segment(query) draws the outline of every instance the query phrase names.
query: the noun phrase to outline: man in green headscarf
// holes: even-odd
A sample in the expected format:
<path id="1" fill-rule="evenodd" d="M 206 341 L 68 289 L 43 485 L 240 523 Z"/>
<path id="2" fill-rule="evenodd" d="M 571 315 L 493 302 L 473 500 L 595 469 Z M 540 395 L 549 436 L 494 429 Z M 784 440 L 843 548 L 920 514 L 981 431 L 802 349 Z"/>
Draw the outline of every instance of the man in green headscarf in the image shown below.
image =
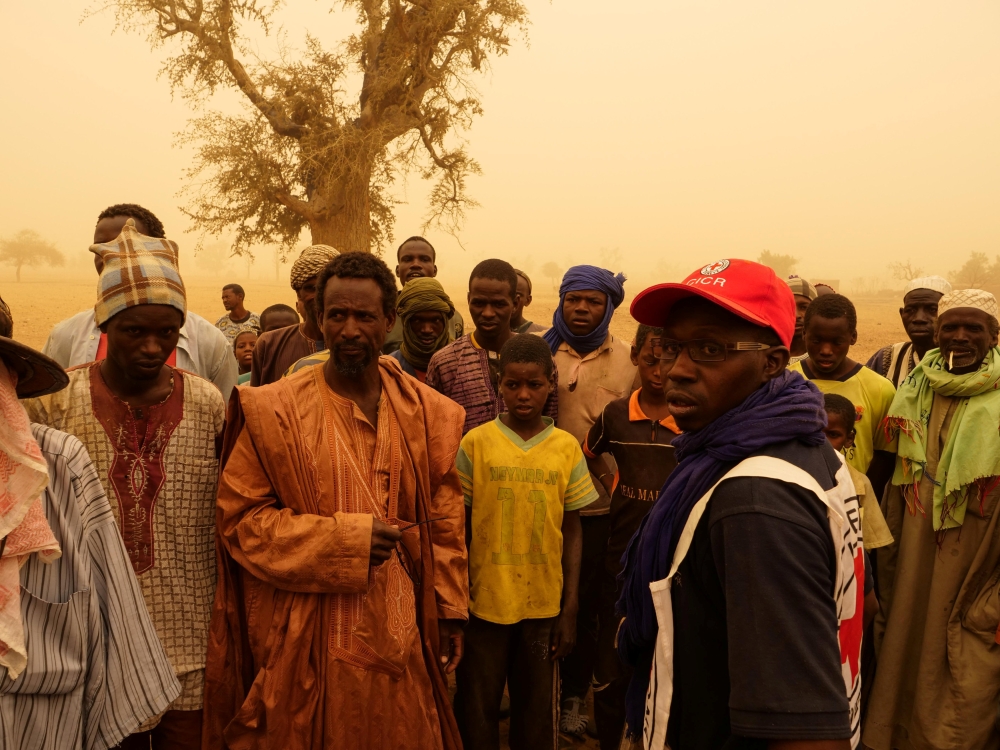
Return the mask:
<path id="1" fill-rule="evenodd" d="M 397 299 L 397 316 L 401 322 L 402 336 L 400 348 L 389 355 L 399 361 L 404 372 L 424 382 L 428 364 L 432 355 L 452 341 L 452 328 L 448 324 L 455 311 L 454 305 L 439 282 L 434 278 L 420 277 L 407 282 Z"/>
<path id="2" fill-rule="evenodd" d="M 1000 696 L 1000 512 L 1000 360 L 998 310 L 994 295 L 980 290 L 961 290 L 947 294 L 939 301 L 936 338 L 939 348 L 930 350 L 898 388 L 886 421 L 886 429 L 898 432 L 899 445 L 895 473 L 882 504 L 896 544 L 879 551 L 878 564 L 885 622 L 876 638 L 878 662 L 862 743 L 873 750 L 952 748 L 1000 749 L 997 721 Z"/>

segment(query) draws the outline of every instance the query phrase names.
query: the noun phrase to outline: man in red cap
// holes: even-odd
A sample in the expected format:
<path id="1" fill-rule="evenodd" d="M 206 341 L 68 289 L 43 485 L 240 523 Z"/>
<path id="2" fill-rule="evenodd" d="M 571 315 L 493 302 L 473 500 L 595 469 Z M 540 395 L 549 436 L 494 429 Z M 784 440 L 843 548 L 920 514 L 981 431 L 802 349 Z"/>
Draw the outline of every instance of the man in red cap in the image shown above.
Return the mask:
<path id="1" fill-rule="evenodd" d="M 626 613 L 617 644 L 624 660 L 635 667 L 627 702 L 628 736 L 646 748 L 679 747 L 686 750 L 769 747 L 845 750 L 858 745 L 860 683 L 858 669 L 862 629 L 864 568 L 857 497 L 845 463 L 824 439 L 824 401 L 816 387 L 786 368 L 797 316 L 792 291 L 770 269 L 747 260 L 722 260 L 699 269 L 680 284 L 663 284 L 643 291 L 630 309 L 637 321 L 665 329 L 659 348 L 667 407 L 683 433 L 673 440 L 678 464 L 627 551 L 620 611 Z"/>

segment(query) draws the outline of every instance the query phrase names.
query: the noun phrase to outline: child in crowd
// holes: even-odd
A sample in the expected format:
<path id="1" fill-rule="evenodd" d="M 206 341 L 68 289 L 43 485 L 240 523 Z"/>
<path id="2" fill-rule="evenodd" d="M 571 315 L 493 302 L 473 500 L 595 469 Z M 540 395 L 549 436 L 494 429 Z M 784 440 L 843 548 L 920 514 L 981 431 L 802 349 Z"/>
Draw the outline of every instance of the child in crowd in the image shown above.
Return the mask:
<path id="1" fill-rule="evenodd" d="M 857 493 L 861 517 L 865 571 L 865 590 L 863 625 L 865 629 L 861 657 L 862 681 L 862 716 L 866 713 L 868 698 L 874 678 L 876 662 L 872 624 L 880 608 L 874 566 L 876 562 L 874 549 L 892 544 L 893 538 L 879 504 L 879 498 L 875 493 L 868 478 L 851 465 L 846 463 Z M 825 394 L 824 398 L 828 424 L 824 431 L 828 441 L 836 451 L 849 455 L 854 449 L 856 430 L 857 410 L 849 400 L 837 394 Z"/>
<path id="2" fill-rule="evenodd" d="M 895 395 L 893 383 L 848 357 L 850 349 L 857 341 L 857 313 L 850 300 L 839 294 L 820 295 L 810 305 L 805 315 L 804 336 L 808 357 L 788 369 L 800 372 L 824 393 L 834 393 L 842 396 L 855 405 L 857 411 L 856 432 L 852 447 L 846 453 L 847 462 L 860 472 L 867 475 L 878 498 L 891 477 L 895 463 L 895 440 L 888 439 L 882 425 Z"/>
<path id="3" fill-rule="evenodd" d="M 861 511 L 864 550 L 871 550 L 892 544 L 893 538 L 879 506 L 879 498 L 873 489 L 870 480 L 848 462 L 847 466 L 855 485 Z M 832 446 L 847 457 L 854 449 L 856 434 L 855 428 L 857 411 L 855 406 L 847 399 L 837 394 L 825 394 L 824 399 L 829 424 L 824 431 Z"/>
<path id="4" fill-rule="evenodd" d="M 582 534 L 579 510 L 598 498 L 579 443 L 541 413 L 555 384 L 551 349 L 541 337 L 518 333 L 505 342 L 499 357 L 500 393 L 507 410 L 492 421 L 471 430 L 461 441 L 457 464 L 467 508 L 466 536 L 469 549 L 470 583 L 469 621 L 465 631 L 465 654 L 458 668 L 456 710 L 464 747 L 491 750 L 499 749 L 499 714 L 505 683 L 509 689 L 511 708 L 510 744 L 513 748 L 558 748 L 558 660 L 570 652 L 575 641 Z"/>
<path id="5" fill-rule="evenodd" d="M 265 333 L 294 325 L 298 325 L 300 321 L 299 316 L 295 309 L 288 305 L 279 303 L 268 307 L 259 315 L 260 329 L 260 333 Z"/>
<path id="6" fill-rule="evenodd" d="M 255 329 L 247 327 L 238 332 L 233 342 L 234 352 L 238 364 L 239 376 L 237 382 L 238 386 L 249 382 L 251 374 L 251 368 L 253 351 L 257 341 L 258 335 Z"/>
<path id="7" fill-rule="evenodd" d="M 651 508 L 668 476 L 676 465 L 672 440 L 680 432 L 667 408 L 658 353 L 662 329 L 639 324 L 631 351 L 631 363 L 637 367 L 641 387 L 629 396 L 609 403 L 586 436 L 583 448 L 590 470 L 604 485 L 611 499 L 607 550 L 600 583 L 599 628 L 594 674 L 594 706 L 597 731 L 602 750 L 618 750 L 625 723 L 625 695 L 632 672 L 619 659 L 615 643 L 620 617 L 616 615 L 615 606 L 621 592 L 616 580 L 622 569 L 622 557 L 630 540 Z M 612 454 L 618 471 L 610 472 L 602 456 Z"/>

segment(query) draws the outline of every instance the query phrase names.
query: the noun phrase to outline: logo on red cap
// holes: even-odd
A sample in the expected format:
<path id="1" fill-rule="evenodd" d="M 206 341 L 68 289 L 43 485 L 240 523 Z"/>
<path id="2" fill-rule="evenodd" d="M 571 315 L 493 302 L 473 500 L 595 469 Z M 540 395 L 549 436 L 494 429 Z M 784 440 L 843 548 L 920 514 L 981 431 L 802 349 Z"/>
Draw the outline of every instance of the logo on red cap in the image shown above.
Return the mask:
<path id="1" fill-rule="evenodd" d="M 705 276 L 713 276 L 723 272 L 730 266 L 730 260 L 722 259 L 706 266 L 701 269 L 701 274 Z"/>

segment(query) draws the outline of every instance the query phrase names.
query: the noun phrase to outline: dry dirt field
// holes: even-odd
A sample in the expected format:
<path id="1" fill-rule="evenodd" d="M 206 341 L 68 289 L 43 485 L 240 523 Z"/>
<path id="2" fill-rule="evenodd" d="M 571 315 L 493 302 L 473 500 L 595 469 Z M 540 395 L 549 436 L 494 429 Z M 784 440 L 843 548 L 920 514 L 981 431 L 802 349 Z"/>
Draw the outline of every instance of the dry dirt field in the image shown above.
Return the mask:
<path id="1" fill-rule="evenodd" d="M 92 306 L 96 287 L 95 279 L 91 271 L 77 281 L 40 282 L 36 281 L 10 282 L 3 284 L 3 297 L 11 308 L 15 323 L 15 337 L 26 344 L 41 348 L 54 323 Z M 859 315 L 859 339 L 852 358 L 862 362 L 883 345 L 901 340 L 903 331 L 898 315 L 898 302 L 879 300 L 857 300 Z M 224 313 L 220 300 L 221 285 L 196 279 L 187 283 L 190 309 L 213 322 Z M 247 308 L 257 312 L 272 304 L 281 302 L 294 305 L 294 294 L 286 284 L 247 281 L 242 283 L 247 292 Z M 554 294 L 540 291 L 526 312 L 528 318 L 544 323 L 549 322 L 558 299 Z M 627 311 L 632 298 L 628 298 L 612 320 L 612 332 L 623 339 L 631 340 L 636 326 Z M 456 304 L 470 325 L 464 294 L 452 288 Z"/>

